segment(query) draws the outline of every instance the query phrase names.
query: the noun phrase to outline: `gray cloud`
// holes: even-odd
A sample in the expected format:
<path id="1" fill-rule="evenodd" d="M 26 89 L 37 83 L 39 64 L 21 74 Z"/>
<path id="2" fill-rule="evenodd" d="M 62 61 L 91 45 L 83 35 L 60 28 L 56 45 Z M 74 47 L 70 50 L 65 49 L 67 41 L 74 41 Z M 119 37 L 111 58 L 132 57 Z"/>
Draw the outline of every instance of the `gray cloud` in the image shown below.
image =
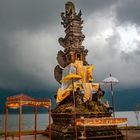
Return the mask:
<path id="1" fill-rule="evenodd" d="M 126 64 L 130 64 L 132 68 L 133 66 L 135 70 L 136 70 L 140 69 L 140 65 L 139 61 L 140 57 L 140 42 L 137 42 L 137 47 L 134 51 L 130 52 L 126 52 L 122 51 L 120 54 L 120 56 L 121 60 L 125 62 Z"/>
<path id="2" fill-rule="evenodd" d="M 105 27 L 100 25 L 101 20 L 95 20 L 95 22 L 98 21 L 96 27 L 97 31 L 98 31 L 98 26 L 100 27 L 101 33 L 104 33 L 107 28 L 108 34 L 110 28 L 112 29 L 112 33 L 110 35 L 102 36 L 99 31 L 91 35 L 90 34 L 89 39 L 87 38 L 86 44 L 89 49 L 89 53 L 88 58 L 89 62 L 94 64 L 95 66 L 95 70 L 93 74 L 95 79 L 95 81 L 100 82 L 105 78 L 111 73 L 111 74 L 119 79 L 120 83 L 119 87 L 127 88 L 138 87 L 140 86 L 140 81 L 139 76 L 140 76 L 139 72 L 140 66 L 139 60 L 140 58 L 139 51 L 140 47 L 139 45 L 139 41 L 133 40 L 133 43 L 136 43 L 137 48 L 129 52 L 127 52 L 127 50 L 122 51 L 123 45 L 123 39 L 122 39 L 118 29 L 118 26 L 116 27 L 108 17 L 107 21 L 111 21 L 109 22 L 105 22 Z M 110 26 L 110 22 L 113 24 Z M 103 19 L 105 21 L 107 20 Z M 90 37 L 90 36 L 94 36 L 92 37 Z M 97 16 L 96 19 L 98 18 Z M 101 19 L 103 18 L 102 16 Z"/>
<path id="3" fill-rule="evenodd" d="M 118 20 L 120 24 L 137 24 L 135 25 L 140 26 L 140 18 L 139 9 L 140 1 L 138 0 L 124 0 L 122 1 L 120 0 L 119 4 L 117 8 L 117 13 L 116 13 Z"/>
<path id="4" fill-rule="evenodd" d="M 1 61 L 0 66 L 0 70 L 1 80 L 0 78 L 1 87 L 18 88 L 25 88 L 29 86 L 31 87 L 29 88 L 46 88 L 50 86 L 56 85 L 54 80 L 53 77 L 53 69 L 56 62 L 55 59 L 56 53 L 58 48 L 56 42 L 54 42 L 54 37 L 59 37 L 55 35 L 57 34 L 50 34 L 46 31 L 41 31 L 37 33 L 32 33 L 25 31 L 20 31 L 22 32 L 17 32 L 12 35 L 7 36 L 6 42 L 3 43 L 0 48 L 1 50 L 0 57 Z"/>
<path id="5" fill-rule="evenodd" d="M 82 10 L 86 16 L 92 14 L 94 12 L 101 12 L 106 9 L 106 10 L 110 7 L 114 5 L 119 1 L 117 0 L 103 0 L 105 1 L 94 0 L 90 1 L 92 0 L 88 0 L 84 1 L 86 0 L 77 1 L 75 0 L 76 3 L 78 8 L 81 9 L 82 9 Z"/>
<path id="6" fill-rule="evenodd" d="M 0 87 L 5 88 L 23 89 L 24 88 L 38 88 L 43 89 L 54 86 L 54 87 L 58 86 L 57 82 L 54 79 L 53 72 L 55 65 L 57 65 L 56 59 L 56 55 L 58 50 L 63 49 L 58 44 L 57 40 L 60 36 L 64 37 L 64 30 L 60 22 L 61 22 L 60 13 L 64 11 L 64 5 L 66 0 L 57 1 L 53 0 L 36 0 L 24 1 L 14 0 L 10 1 L 6 0 L 4 1 L 0 1 L 0 70 Z M 117 29 L 118 25 L 116 21 L 121 23 L 133 21 L 132 24 L 138 24 L 139 22 L 131 18 L 127 13 L 127 7 L 126 0 L 119 3 L 121 1 L 111 0 L 105 0 L 101 1 L 97 0 L 84 0 L 76 1 L 78 0 L 73 0 L 77 8 L 77 10 L 81 9 L 83 13 L 84 23 L 84 33 L 86 36 L 84 43 L 85 47 L 89 50 L 89 54 L 87 60 L 91 63 L 95 65 L 95 70 L 94 74 L 96 82 L 99 82 L 105 78 L 111 73 L 115 76 L 121 81 L 121 85 L 130 86 L 135 84 L 140 85 L 140 81 L 136 75 L 139 71 L 140 66 L 138 60 L 140 55 L 139 45 L 139 41 L 137 44 L 137 49 L 136 49 L 129 53 L 121 50 L 122 44 L 121 37 Z M 134 8 L 131 14 L 132 15 L 136 13 Z M 124 15 L 119 13 L 121 13 L 120 10 L 124 10 Z M 137 1 L 134 1 L 134 5 L 138 5 Z M 131 3 L 129 0 L 128 7 L 129 7 Z M 128 75 L 133 75 L 132 77 L 128 77 Z M 124 69 L 130 68 L 128 71 Z M 125 19 L 122 17 L 126 15 Z M 130 78 L 134 80 L 129 81 Z"/>
<path id="7" fill-rule="evenodd" d="M 19 31 L 24 30 L 29 30 L 34 32 L 37 31 L 42 30 L 45 28 L 55 28 L 56 24 L 61 22 L 60 16 L 60 12 L 63 11 L 64 7 L 64 4 L 66 0 L 57 1 L 43 0 L 38 1 L 38 0 L 23 1 L 21 0 L 14 0 L 12 1 L 6 0 L 4 1 L 0 1 L 0 21 L 1 19 L 0 26 L 0 30 L 4 32 L 9 32 L 19 30 Z"/>

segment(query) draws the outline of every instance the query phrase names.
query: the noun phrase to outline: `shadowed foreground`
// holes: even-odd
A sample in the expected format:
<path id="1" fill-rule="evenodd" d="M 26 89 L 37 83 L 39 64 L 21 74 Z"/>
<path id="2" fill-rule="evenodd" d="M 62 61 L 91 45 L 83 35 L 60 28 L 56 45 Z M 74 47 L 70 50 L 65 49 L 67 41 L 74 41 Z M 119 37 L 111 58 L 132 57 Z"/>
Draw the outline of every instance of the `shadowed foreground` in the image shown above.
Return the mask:
<path id="1" fill-rule="evenodd" d="M 140 138 L 140 130 L 128 130 L 128 140 L 139 140 Z M 125 135 L 126 132 L 124 131 L 121 132 Z"/>
<path id="2" fill-rule="evenodd" d="M 128 130 L 128 140 L 139 140 L 140 138 L 140 130 Z M 22 140 L 34 140 L 34 136 L 32 135 L 25 135 L 27 136 L 22 136 Z M 45 136 L 40 134 L 38 135 L 37 136 L 37 140 L 47 140 L 49 139 Z M 18 137 L 8 137 L 8 140 L 18 140 Z M 122 131 L 122 132 L 125 136 L 126 132 L 123 130 Z M 4 140 L 4 137 L 0 137 L 0 140 Z"/>

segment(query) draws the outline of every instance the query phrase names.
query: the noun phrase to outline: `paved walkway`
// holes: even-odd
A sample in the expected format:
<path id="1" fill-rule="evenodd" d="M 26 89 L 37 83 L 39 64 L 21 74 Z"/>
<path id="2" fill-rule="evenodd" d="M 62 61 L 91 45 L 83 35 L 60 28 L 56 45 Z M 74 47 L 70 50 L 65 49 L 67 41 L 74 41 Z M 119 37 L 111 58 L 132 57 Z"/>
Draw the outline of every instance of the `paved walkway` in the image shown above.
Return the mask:
<path id="1" fill-rule="evenodd" d="M 140 130 L 128 130 L 128 140 L 140 140 Z M 124 136 L 126 133 L 124 130 L 123 132 Z"/>
<path id="2" fill-rule="evenodd" d="M 22 140 L 34 140 L 34 136 L 32 135 L 28 135 L 26 136 L 22 136 Z M 37 135 L 37 140 L 48 140 L 48 138 L 46 136 L 42 135 Z M 13 137 L 8 137 L 7 140 L 18 140 L 18 137 L 15 137 L 11 138 Z M 0 138 L 0 140 L 4 140 L 4 136 L 3 138 Z"/>
<path id="3" fill-rule="evenodd" d="M 128 140 L 140 140 L 140 130 L 128 130 Z M 34 136 L 33 135 L 30 135 L 26 136 L 22 136 L 22 140 L 34 140 Z M 37 140 L 47 140 L 49 139 L 45 136 L 43 135 L 37 135 Z M 8 139 L 6 140 L 18 140 L 18 137 L 11 138 L 13 137 L 8 137 Z M 1 137 L 0 136 L 0 140 L 4 140 L 4 136 L 3 138 Z M 122 131 L 125 136 L 126 132 L 127 131 Z"/>

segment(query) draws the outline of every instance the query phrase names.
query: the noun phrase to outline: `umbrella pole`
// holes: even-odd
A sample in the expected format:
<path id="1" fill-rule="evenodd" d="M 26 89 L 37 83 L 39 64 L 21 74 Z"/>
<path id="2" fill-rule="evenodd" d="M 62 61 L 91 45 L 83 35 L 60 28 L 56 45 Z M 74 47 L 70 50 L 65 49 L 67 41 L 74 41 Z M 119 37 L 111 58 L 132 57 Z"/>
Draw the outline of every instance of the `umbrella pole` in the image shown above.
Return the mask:
<path id="1" fill-rule="evenodd" d="M 113 115 L 114 119 L 115 117 L 115 108 L 114 99 L 113 88 L 112 81 L 111 83 L 111 90 L 112 102 Z"/>
<path id="2" fill-rule="evenodd" d="M 74 112 L 74 119 L 75 123 L 74 121 L 75 125 L 73 126 L 75 126 L 75 130 L 76 140 L 77 140 L 77 132 L 76 119 L 76 108 L 75 99 L 74 86 L 74 82 L 72 78 L 72 88 L 73 96 L 73 100 Z"/>

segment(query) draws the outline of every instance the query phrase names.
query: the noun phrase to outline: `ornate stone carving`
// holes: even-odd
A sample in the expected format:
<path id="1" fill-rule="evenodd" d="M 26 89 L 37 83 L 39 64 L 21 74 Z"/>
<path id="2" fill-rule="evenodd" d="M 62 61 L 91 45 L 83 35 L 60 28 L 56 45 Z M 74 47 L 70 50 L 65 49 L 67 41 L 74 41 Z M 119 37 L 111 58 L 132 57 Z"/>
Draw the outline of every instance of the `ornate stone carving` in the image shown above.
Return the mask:
<path id="1" fill-rule="evenodd" d="M 60 50 L 57 55 L 57 60 L 59 65 L 64 68 L 65 67 L 67 62 L 66 61 L 66 57 L 64 52 Z"/>
<path id="2" fill-rule="evenodd" d="M 54 76 L 58 83 L 59 81 L 59 84 L 62 78 L 62 70 L 59 65 L 57 65 L 54 70 Z"/>
<path id="3" fill-rule="evenodd" d="M 59 51 L 57 55 L 57 60 L 59 65 L 64 68 L 65 67 L 69 64 L 75 62 L 75 60 L 82 60 L 84 65 L 86 65 L 88 64 L 86 60 L 86 56 L 88 52 L 87 49 L 84 48 L 84 46 L 82 46 L 82 41 L 83 41 L 85 37 L 82 32 L 82 28 L 83 20 L 81 18 L 82 13 L 81 10 L 77 13 L 79 14 L 76 13 L 74 4 L 71 2 L 67 2 L 65 6 L 65 12 L 62 12 L 61 15 L 62 20 L 61 24 L 64 26 L 66 35 L 65 36 L 64 38 L 62 37 L 59 38 L 58 41 L 60 45 L 64 48 L 64 51 Z M 58 79 L 56 76 L 58 75 L 55 75 L 57 82 L 60 77 Z M 57 73 L 56 71 L 60 69 L 55 69 L 55 73 Z"/>

